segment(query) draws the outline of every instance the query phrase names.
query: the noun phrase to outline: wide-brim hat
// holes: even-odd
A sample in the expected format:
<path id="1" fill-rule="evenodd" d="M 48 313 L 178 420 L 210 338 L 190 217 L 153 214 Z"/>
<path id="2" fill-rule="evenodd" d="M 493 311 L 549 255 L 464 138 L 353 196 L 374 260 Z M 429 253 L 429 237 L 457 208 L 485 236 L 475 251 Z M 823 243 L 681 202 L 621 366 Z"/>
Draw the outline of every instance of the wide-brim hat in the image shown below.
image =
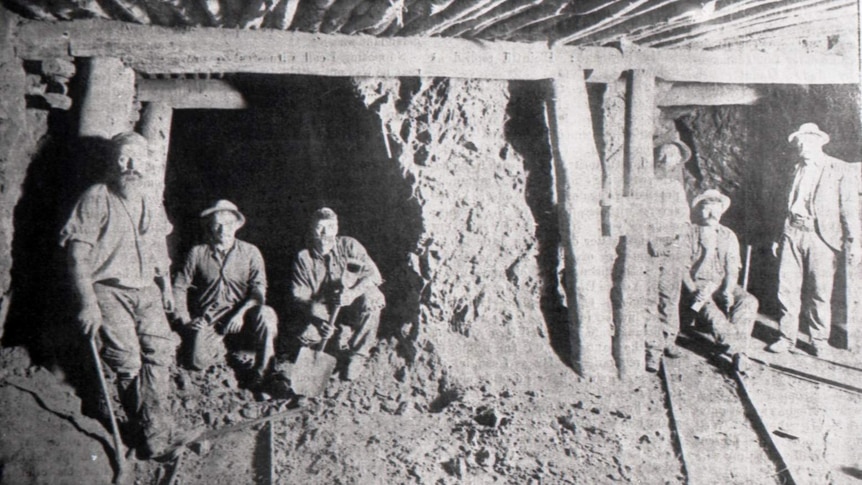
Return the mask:
<path id="1" fill-rule="evenodd" d="M 812 135 L 821 138 L 824 145 L 830 141 L 830 136 L 819 128 L 817 124 L 808 122 L 801 125 L 798 130 L 792 133 L 788 137 L 788 142 L 792 143 L 794 139 L 802 135 Z"/>
<path id="2" fill-rule="evenodd" d="M 714 189 L 709 189 L 699 195 L 692 201 L 691 205 L 692 209 L 697 208 L 698 205 L 706 201 L 715 201 L 720 203 L 722 207 L 722 214 L 727 211 L 730 206 L 731 202 L 730 198 L 719 191 Z"/>
<path id="3" fill-rule="evenodd" d="M 680 151 L 682 159 L 679 163 L 684 164 L 690 160 L 692 156 L 692 152 L 688 145 L 678 139 L 671 139 L 662 141 L 656 146 L 656 150 L 662 146 L 670 144 L 676 145 Z"/>
<path id="4" fill-rule="evenodd" d="M 200 213 L 200 218 L 205 218 L 217 212 L 224 211 L 232 212 L 237 218 L 240 224 L 240 227 L 245 224 L 245 217 L 239 210 L 235 204 L 227 200 L 218 200 L 213 206 L 206 209 Z"/>

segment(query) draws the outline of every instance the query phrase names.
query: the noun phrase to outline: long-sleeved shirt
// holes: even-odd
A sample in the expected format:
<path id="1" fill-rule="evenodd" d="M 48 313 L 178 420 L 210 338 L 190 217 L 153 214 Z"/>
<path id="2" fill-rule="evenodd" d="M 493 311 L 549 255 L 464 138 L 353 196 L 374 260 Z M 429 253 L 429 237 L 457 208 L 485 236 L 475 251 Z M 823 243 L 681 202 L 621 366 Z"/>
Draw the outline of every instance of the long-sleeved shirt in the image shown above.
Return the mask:
<path id="1" fill-rule="evenodd" d="M 267 283 L 264 261 L 259 249 L 255 245 L 236 239 L 234 246 L 223 255 L 210 244 L 204 244 L 193 247 L 188 255 L 183 268 L 176 276 L 174 282 L 174 293 L 179 314 L 189 313 L 193 317 L 204 317 L 213 322 L 254 294 L 265 299 Z M 193 290 L 191 299 L 187 296 L 189 289 Z"/>
<path id="2" fill-rule="evenodd" d="M 167 254 L 165 237 L 173 231 L 162 207 L 141 196 L 134 197 L 129 200 L 123 199 L 105 184 L 97 184 L 90 187 L 79 199 L 61 233 L 61 247 L 75 241 L 91 245 L 90 260 L 92 282 L 128 288 L 142 288 L 154 283 L 154 276 L 166 276 L 170 265 Z"/>
<path id="3" fill-rule="evenodd" d="M 297 301 L 304 304 L 308 304 L 340 285 L 344 272 L 348 270 L 357 281 L 367 278 L 376 286 L 382 285 L 382 278 L 376 265 L 367 253 L 362 244 L 350 237 L 337 235 L 335 247 L 328 255 L 322 255 L 314 249 L 305 249 L 300 252 L 293 266 L 291 285 L 292 294 Z"/>

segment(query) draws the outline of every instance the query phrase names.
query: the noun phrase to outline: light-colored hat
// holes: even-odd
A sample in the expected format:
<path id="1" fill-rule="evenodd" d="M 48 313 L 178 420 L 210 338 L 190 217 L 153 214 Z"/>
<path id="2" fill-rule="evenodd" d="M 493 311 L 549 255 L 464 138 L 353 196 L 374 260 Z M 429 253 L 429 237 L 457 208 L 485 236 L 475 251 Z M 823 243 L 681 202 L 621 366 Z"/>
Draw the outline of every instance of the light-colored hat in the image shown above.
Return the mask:
<path id="1" fill-rule="evenodd" d="M 692 156 L 692 152 L 690 148 L 685 143 L 678 139 L 672 139 L 668 140 L 665 140 L 661 142 L 656 146 L 656 150 L 665 145 L 670 145 L 668 144 L 676 145 L 680 151 L 682 159 L 679 163 L 681 164 L 685 163 L 690 160 Z"/>
<path id="2" fill-rule="evenodd" d="M 692 201 L 691 205 L 692 209 L 696 208 L 701 203 L 707 201 L 714 201 L 719 202 L 722 206 L 722 214 L 727 211 L 730 206 L 731 202 L 730 198 L 723 194 L 719 191 L 714 189 L 709 189 L 699 195 Z"/>
<path id="3" fill-rule="evenodd" d="M 318 222 L 322 220 L 338 220 L 337 215 L 333 210 L 327 207 L 323 207 L 313 212 L 311 219 L 311 225 L 314 226 Z"/>
<path id="4" fill-rule="evenodd" d="M 801 125 L 798 130 L 788 136 L 788 142 L 793 142 L 795 138 L 801 135 L 813 135 L 818 137 L 822 139 L 824 145 L 830 141 L 830 136 L 826 133 L 819 129 L 818 124 L 808 122 Z"/>
<path id="5" fill-rule="evenodd" d="M 240 227 L 245 224 L 245 218 L 234 203 L 224 199 L 222 200 L 218 200 L 212 207 L 208 208 L 201 212 L 200 217 L 203 218 L 207 217 L 217 212 L 224 211 L 228 211 L 234 213 L 240 223 Z"/>

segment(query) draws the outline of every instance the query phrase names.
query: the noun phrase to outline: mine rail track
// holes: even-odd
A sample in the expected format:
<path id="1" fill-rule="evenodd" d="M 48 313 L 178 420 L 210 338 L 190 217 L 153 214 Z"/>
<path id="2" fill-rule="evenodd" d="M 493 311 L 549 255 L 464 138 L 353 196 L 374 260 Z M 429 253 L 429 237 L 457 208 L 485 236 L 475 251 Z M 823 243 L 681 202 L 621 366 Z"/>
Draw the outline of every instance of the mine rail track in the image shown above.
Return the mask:
<path id="1" fill-rule="evenodd" d="M 771 475 L 775 483 L 804 485 L 813 482 L 806 468 L 797 463 L 798 452 L 792 449 L 792 444 L 801 438 L 785 431 L 767 406 L 775 405 L 775 399 L 770 400 L 743 374 L 732 369 L 729 359 L 722 359 L 709 379 L 713 381 L 727 380 L 728 375 L 732 377 L 743 413 L 734 415 L 723 414 L 723 419 L 734 418 L 719 424 L 723 427 L 744 426 L 755 433 L 764 453 L 763 458 L 769 461 L 775 472 Z M 715 450 L 715 444 L 704 445 L 698 435 L 711 425 L 709 411 L 691 412 L 692 399 L 685 397 L 684 381 L 694 382 L 698 386 L 710 385 L 701 371 L 697 374 L 692 365 L 694 359 L 705 365 L 705 360 L 692 357 L 683 362 L 666 359 L 660 371 L 667 395 L 670 423 L 688 484 L 716 483 L 717 478 L 709 467 L 704 465 L 705 460 L 717 460 L 709 454 Z M 802 393 L 816 393 L 824 386 L 862 400 L 862 368 L 840 362 L 819 360 L 806 355 L 794 354 L 778 359 L 762 352 L 754 352 L 749 365 L 756 366 L 766 372 L 788 377 L 803 386 Z M 728 461 L 727 466 L 737 466 L 739 462 Z M 749 454 L 745 454 L 748 460 L 757 459 Z M 704 400 L 695 401 L 702 405 Z M 725 478 L 723 483 L 731 483 Z"/>

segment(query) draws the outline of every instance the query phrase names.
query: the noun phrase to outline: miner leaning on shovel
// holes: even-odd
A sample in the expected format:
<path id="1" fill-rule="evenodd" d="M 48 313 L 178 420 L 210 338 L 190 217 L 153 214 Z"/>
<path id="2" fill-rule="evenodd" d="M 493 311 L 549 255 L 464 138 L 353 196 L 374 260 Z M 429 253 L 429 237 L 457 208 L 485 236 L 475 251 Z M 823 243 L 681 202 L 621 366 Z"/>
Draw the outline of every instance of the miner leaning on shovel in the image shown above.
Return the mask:
<path id="1" fill-rule="evenodd" d="M 384 296 L 377 287 L 383 282 L 378 268 L 358 241 L 352 238 L 338 235 L 338 217 L 332 209 L 322 208 L 314 212 L 310 226 L 309 248 L 300 252 L 294 264 L 291 286 L 293 296 L 304 310 L 308 324 L 299 338 L 304 345 L 312 345 L 333 335 L 336 329 L 330 326 L 330 315 L 337 307 L 343 310 L 337 323 L 338 333 L 337 340 L 339 349 L 349 354 L 344 376 L 347 381 L 356 378 L 364 367 L 366 359 L 375 343 L 381 312 L 385 305 Z"/>
<path id="2" fill-rule="evenodd" d="M 245 217 L 231 201 L 221 200 L 199 214 L 206 227 L 208 242 L 192 247 L 181 271 L 175 276 L 174 289 L 178 320 L 190 330 L 191 368 L 202 370 L 217 362 L 225 354 L 224 337 L 246 333 L 254 342 L 256 356 L 249 385 L 251 389 L 258 391 L 269 371 L 274 355 L 274 344 L 278 329 L 278 319 L 275 311 L 265 304 L 267 281 L 263 257 L 256 246 L 236 238 L 235 233 L 245 224 Z M 187 301 L 190 288 L 193 294 L 192 301 Z"/>
<path id="3" fill-rule="evenodd" d="M 120 399 L 130 422 L 140 424 L 145 442 L 144 455 L 159 456 L 171 445 L 172 423 L 163 405 L 168 389 L 168 367 L 174 357 L 177 339 L 170 328 L 164 312 L 173 308 L 169 275 L 169 262 L 165 238 L 172 230 L 161 205 L 146 196 L 148 179 L 153 177 L 147 141 L 137 133 L 122 133 L 112 139 L 112 165 L 108 182 L 93 185 L 81 196 L 61 233 L 61 244 L 68 249 L 73 287 L 80 304 L 77 320 L 86 336 L 100 339 L 102 359 L 116 372 Z"/>

